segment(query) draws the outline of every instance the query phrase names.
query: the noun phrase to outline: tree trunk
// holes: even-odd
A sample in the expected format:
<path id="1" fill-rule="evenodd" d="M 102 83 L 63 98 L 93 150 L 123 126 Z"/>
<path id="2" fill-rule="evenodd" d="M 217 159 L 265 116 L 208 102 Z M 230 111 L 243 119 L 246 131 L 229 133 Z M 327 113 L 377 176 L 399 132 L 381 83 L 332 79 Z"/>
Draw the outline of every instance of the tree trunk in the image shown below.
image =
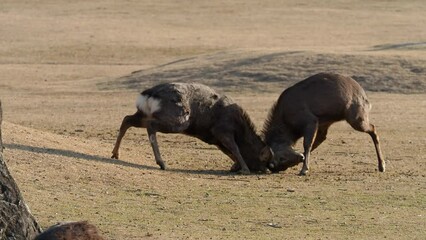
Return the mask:
<path id="1" fill-rule="evenodd" d="M 17 185 L 10 173 L 3 158 L 2 151 L 3 147 L 1 139 L 1 130 L 2 114 L 1 101 L 0 104 L 0 175 L 0 239 L 15 240 L 33 240 L 41 231 L 41 229 L 25 203 Z"/>

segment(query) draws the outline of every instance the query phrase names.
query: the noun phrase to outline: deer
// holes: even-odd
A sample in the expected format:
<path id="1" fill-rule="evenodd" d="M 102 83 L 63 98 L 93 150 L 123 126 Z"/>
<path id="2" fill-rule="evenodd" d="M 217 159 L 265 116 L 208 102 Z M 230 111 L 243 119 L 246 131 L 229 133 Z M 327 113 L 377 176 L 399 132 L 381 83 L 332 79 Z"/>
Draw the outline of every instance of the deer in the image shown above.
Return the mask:
<path id="1" fill-rule="evenodd" d="M 272 158 L 272 152 L 256 131 L 255 126 L 245 110 L 225 95 L 221 95 L 211 88 L 205 85 L 196 83 L 163 83 L 143 91 L 138 97 L 136 103 L 137 110 L 135 114 L 125 116 L 122 121 L 114 148 L 111 157 L 118 160 L 120 144 L 127 130 L 131 127 L 146 128 L 149 140 L 154 154 L 155 160 L 163 171 L 166 167 L 160 153 L 156 135 L 157 132 L 166 133 L 180 133 L 197 138 L 206 143 L 216 146 L 234 162 L 231 171 L 249 175 L 250 171 L 261 172 L 266 172 L 268 163 Z"/>
<path id="2" fill-rule="evenodd" d="M 96 227 L 86 221 L 80 221 L 78 222 L 71 222 L 59 223 L 50 227 L 45 231 L 38 235 L 34 240 L 105 240 L 99 233 Z"/>
<path id="3" fill-rule="evenodd" d="M 326 140 L 326 136 L 329 128 L 332 124 L 339 121 L 346 120 L 352 128 L 358 131 L 368 133 L 371 137 L 375 147 L 378 161 L 378 169 L 381 173 L 385 171 L 385 162 L 381 150 L 378 136 L 375 125 L 371 124 L 369 120 L 369 113 L 371 106 L 363 89 L 354 79 L 340 74 L 330 73 L 319 73 L 299 82 L 283 91 L 272 107 L 267 118 L 264 123 L 262 134 L 263 138 L 267 145 L 271 147 L 274 155 L 268 166 L 269 170 L 274 173 L 285 170 L 302 162 L 304 162 L 299 174 L 306 175 L 309 170 L 310 153 L 316 149 L 320 144 Z M 293 148 L 297 141 L 303 137 L 303 154 L 298 153 Z"/>

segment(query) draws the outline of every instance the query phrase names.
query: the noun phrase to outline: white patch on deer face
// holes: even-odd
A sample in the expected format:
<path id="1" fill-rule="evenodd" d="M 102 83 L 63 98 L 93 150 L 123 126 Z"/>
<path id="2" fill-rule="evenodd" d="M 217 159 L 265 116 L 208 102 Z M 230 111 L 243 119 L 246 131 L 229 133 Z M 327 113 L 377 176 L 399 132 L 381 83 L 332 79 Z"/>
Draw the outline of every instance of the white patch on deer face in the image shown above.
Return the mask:
<path id="1" fill-rule="evenodd" d="M 153 113 L 159 111 L 161 108 L 161 100 L 153 97 L 151 97 L 144 95 L 139 95 L 138 100 L 137 98 L 136 105 L 137 109 L 149 116 L 152 116 Z"/>

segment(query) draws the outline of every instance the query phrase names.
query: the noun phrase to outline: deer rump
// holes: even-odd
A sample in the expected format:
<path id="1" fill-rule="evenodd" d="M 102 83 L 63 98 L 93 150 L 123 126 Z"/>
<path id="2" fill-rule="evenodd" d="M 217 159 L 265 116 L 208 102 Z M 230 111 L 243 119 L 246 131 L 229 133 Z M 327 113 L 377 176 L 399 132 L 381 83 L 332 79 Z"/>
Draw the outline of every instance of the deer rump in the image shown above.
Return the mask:
<path id="1" fill-rule="evenodd" d="M 118 158 L 119 148 L 122 138 L 129 127 L 139 127 L 146 128 L 156 161 L 162 170 L 166 168 L 160 153 L 156 137 L 156 132 L 169 133 L 181 133 L 195 137 L 209 144 L 215 145 L 235 162 L 231 170 L 246 173 L 253 171 L 266 171 L 266 166 L 272 157 L 272 153 L 256 132 L 255 128 L 248 115 L 241 107 L 225 96 L 221 96 L 212 89 L 202 84 L 168 83 L 158 85 L 142 92 L 136 103 L 137 110 L 135 114 L 127 116 L 123 119 L 113 152 L 112 158 Z"/>
<path id="2" fill-rule="evenodd" d="M 273 159 L 269 165 L 269 169 L 273 172 L 283 171 L 302 162 L 304 163 L 299 175 L 306 175 L 309 169 L 309 163 L 310 153 L 320 145 L 326 138 L 327 132 L 330 125 L 337 121 L 346 120 L 355 130 L 368 133 L 371 137 L 375 147 L 378 160 L 378 168 L 381 172 L 385 171 L 385 163 L 380 149 L 379 140 L 374 125 L 369 122 L 369 113 L 371 106 L 363 89 L 355 80 L 349 77 L 338 74 L 328 73 L 319 73 L 299 82 L 282 92 L 274 106 L 272 108 L 264 125 L 263 132 L 264 140 L 272 149 L 274 153 Z M 304 155 L 300 154 L 294 151 L 293 147 L 298 139 L 303 138 Z"/>

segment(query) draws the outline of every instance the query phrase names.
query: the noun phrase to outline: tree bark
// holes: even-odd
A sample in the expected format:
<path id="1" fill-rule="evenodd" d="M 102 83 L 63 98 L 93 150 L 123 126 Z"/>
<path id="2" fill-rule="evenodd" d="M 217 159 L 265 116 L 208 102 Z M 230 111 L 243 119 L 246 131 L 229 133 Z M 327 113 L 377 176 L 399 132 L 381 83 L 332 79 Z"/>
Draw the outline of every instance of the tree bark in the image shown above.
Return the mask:
<path id="1" fill-rule="evenodd" d="M 29 209 L 25 203 L 23 198 L 17 185 L 10 173 L 3 158 L 2 152 L 3 148 L 1 137 L 1 130 L 2 114 L 1 101 L 0 103 L 0 175 L 0 239 L 15 240 L 33 240 L 41 231 L 40 226 L 30 212 Z"/>

